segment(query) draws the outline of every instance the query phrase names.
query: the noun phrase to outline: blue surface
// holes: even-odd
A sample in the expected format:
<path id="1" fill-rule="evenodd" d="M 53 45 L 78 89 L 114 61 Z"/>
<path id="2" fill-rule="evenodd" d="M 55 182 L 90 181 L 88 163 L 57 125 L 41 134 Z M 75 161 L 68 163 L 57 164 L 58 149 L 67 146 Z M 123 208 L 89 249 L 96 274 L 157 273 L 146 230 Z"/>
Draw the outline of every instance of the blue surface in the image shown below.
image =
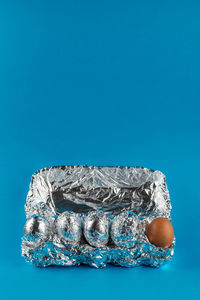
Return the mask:
<path id="1" fill-rule="evenodd" d="M 200 3 L 196 1 L 67 1 L 0 1 L 0 169 L 1 210 L 0 285 L 0 299 L 9 299 L 120 299 L 196 299 L 200 298 L 199 219 L 200 203 L 199 178 L 200 158 Z M 87 267 L 38 269 L 26 263 L 20 256 L 20 245 L 25 221 L 24 206 L 29 183 L 32 173 L 41 168 L 66 164 L 115 165 L 142 165 L 149 168 L 161 170 L 166 174 L 173 207 L 172 215 L 177 241 L 174 259 L 167 265 L 159 269 L 144 268 L 127 269 L 110 266 L 104 269 L 98 270 Z"/>

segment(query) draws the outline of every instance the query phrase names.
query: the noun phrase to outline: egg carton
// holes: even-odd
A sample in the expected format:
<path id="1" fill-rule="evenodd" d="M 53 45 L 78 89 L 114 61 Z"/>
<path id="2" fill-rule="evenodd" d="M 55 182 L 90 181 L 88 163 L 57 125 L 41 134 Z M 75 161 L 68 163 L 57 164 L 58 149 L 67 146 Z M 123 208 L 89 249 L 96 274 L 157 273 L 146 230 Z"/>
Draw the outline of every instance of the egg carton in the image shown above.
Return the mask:
<path id="1" fill-rule="evenodd" d="M 141 167 L 105 167 L 83 166 L 60 166 L 56 167 L 45 168 L 33 174 L 25 206 L 27 221 L 24 228 L 24 235 L 22 239 L 22 254 L 28 262 L 40 267 L 45 267 L 51 265 L 71 266 L 85 264 L 96 267 L 105 267 L 108 263 L 128 267 L 143 265 L 156 267 L 161 265 L 172 258 L 174 251 L 175 238 L 170 248 L 161 248 L 150 243 L 146 234 L 147 225 L 157 218 L 161 217 L 170 220 L 171 204 L 164 174 L 159 171 L 155 171 Z"/>

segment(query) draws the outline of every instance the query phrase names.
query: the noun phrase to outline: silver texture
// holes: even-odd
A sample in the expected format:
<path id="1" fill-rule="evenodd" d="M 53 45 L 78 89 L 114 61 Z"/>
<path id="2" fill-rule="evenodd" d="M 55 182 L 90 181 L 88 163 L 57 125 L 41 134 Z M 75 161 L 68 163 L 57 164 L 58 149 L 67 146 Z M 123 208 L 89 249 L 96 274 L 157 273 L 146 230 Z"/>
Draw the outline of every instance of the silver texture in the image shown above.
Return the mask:
<path id="1" fill-rule="evenodd" d="M 92 246 L 97 247 L 101 247 L 107 244 L 109 237 L 109 221 L 106 215 L 99 214 L 95 212 L 96 213 L 89 213 L 85 219 L 84 222 L 84 236 L 89 244 Z"/>
<path id="2" fill-rule="evenodd" d="M 150 244 L 145 234 L 146 225 L 159 216 L 170 219 L 171 204 L 164 174 L 159 171 L 155 171 L 140 167 L 101 167 L 79 166 L 63 166 L 59 167 L 45 168 L 35 173 L 32 178 L 25 207 L 27 222 L 24 229 L 25 233 L 22 239 L 22 254 L 28 262 L 32 262 L 36 266 L 44 267 L 50 265 L 70 266 L 84 264 L 96 267 L 105 267 L 109 263 L 128 267 L 142 265 L 159 266 L 172 258 L 174 250 L 175 239 L 171 248 L 165 249 Z"/>
<path id="3" fill-rule="evenodd" d="M 115 217 L 112 223 L 111 232 L 112 239 L 114 242 L 116 246 L 127 248 L 134 248 L 138 240 L 139 234 L 140 234 L 139 225 L 139 221 L 137 217 L 131 212 L 129 211 L 125 211 Z"/>
<path id="4" fill-rule="evenodd" d="M 73 213 L 69 212 L 64 212 L 57 218 L 56 223 L 56 227 L 57 235 L 58 233 L 60 239 L 67 243 L 71 243 L 74 244 L 78 243 L 81 237 L 82 233 L 82 227 L 81 220 L 78 214 Z"/>
<path id="5" fill-rule="evenodd" d="M 48 238 L 49 232 L 50 232 L 50 228 L 48 222 L 45 218 L 38 216 L 33 216 L 29 218 L 28 219 L 24 228 L 24 238 L 27 242 L 32 243 L 39 243 L 43 241 Z"/>

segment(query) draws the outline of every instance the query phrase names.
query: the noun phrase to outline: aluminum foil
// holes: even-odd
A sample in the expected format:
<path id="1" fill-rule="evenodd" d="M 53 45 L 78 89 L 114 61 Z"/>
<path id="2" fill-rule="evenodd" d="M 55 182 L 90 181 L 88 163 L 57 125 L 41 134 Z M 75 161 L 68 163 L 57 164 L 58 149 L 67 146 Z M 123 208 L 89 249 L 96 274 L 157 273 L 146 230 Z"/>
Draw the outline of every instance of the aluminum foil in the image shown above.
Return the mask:
<path id="1" fill-rule="evenodd" d="M 141 265 L 146 265 L 155 267 L 159 266 L 172 258 L 174 250 L 175 240 L 171 248 L 165 249 L 150 244 L 145 234 L 146 225 L 159 216 L 170 219 L 171 204 L 168 191 L 163 173 L 140 167 L 104 167 L 82 166 L 63 166 L 59 167 L 45 168 L 33 174 L 25 206 L 27 221 L 24 228 L 24 235 L 22 239 L 22 254 L 28 262 L 32 262 L 36 266 L 45 267 L 51 265 L 71 266 L 85 264 L 96 267 L 105 267 L 107 263 L 129 267 Z"/>

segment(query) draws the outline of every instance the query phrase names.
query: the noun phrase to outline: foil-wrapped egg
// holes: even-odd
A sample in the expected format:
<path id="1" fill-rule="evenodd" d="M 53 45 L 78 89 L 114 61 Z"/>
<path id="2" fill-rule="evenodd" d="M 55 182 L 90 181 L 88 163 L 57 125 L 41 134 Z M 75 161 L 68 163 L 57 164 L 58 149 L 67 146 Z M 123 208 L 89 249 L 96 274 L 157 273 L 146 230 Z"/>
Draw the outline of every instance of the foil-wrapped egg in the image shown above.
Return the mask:
<path id="1" fill-rule="evenodd" d="M 146 230 L 146 235 L 150 243 L 158 247 L 166 248 L 170 248 L 173 242 L 174 236 L 174 232 L 173 227 L 171 223 L 168 219 L 161 217 L 154 219 L 151 223 L 147 225 Z"/>
<path id="2" fill-rule="evenodd" d="M 70 243 L 74 244 L 78 243 L 81 237 L 82 233 L 82 226 L 80 217 L 76 214 L 71 212 L 64 212 L 57 218 L 56 223 L 56 227 L 58 234 L 60 238 L 68 243 Z"/>
<path id="3" fill-rule="evenodd" d="M 24 228 L 25 240 L 29 242 L 36 243 L 34 242 L 38 243 L 48 237 L 49 233 L 49 224 L 45 218 L 38 216 L 32 216 L 34 217 L 30 217 L 27 221 Z"/>
<path id="4" fill-rule="evenodd" d="M 139 222 L 137 217 L 131 212 L 126 211 L 116 216 L 113 221 L 111 228 L 111 235 L 112 239 L 117 246 L 127 248 L 133 248 L 135 245 L 138 239 L 139 231 Z"/>
<path id="5" fill-rule="evenodd" d="M 100 247 L 106 245 L 108 241 L 109 237 L 109 222 L 107 217 L 106 216 L 95 212 L 96 213 L 91 213 L 85 218 L 84 227 L 84 235 L 88 243 L 92 246 L 96 247 Z"/>

